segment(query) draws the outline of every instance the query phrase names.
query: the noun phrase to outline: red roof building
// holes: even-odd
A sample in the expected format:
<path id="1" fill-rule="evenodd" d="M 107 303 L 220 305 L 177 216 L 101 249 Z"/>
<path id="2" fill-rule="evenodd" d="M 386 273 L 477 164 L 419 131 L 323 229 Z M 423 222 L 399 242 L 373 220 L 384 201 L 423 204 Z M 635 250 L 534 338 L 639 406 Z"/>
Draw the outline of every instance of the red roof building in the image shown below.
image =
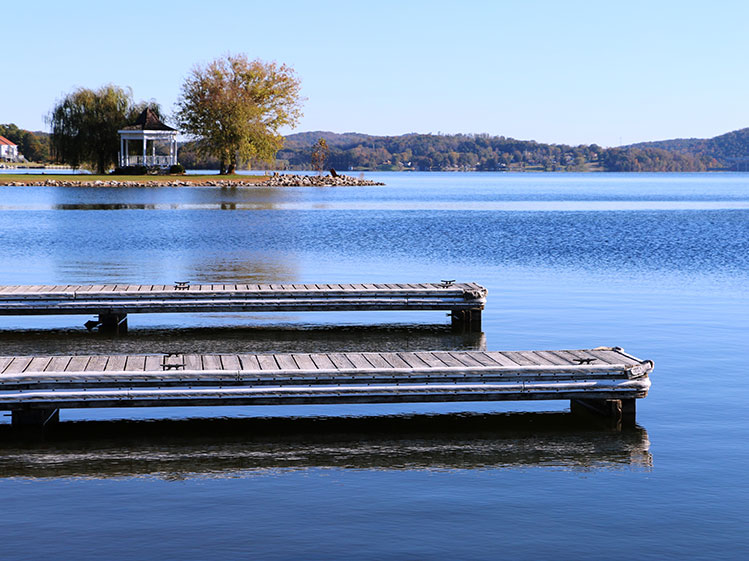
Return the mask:
<path id="1" fill-rule="evenodd" d="M 18 160 L 18 149 L 17 145 L 6 138 L 0 135 L 0 159 L 13 160 Z"/>

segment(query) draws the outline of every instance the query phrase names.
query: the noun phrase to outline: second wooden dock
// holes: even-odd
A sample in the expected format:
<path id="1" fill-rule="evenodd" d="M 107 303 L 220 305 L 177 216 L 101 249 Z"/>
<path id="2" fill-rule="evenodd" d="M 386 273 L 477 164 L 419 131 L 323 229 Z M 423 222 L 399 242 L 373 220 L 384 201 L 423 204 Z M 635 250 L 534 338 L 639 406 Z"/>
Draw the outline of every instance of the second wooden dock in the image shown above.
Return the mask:
<path id="1" fill-rule="evenodd" d="M 99 319 L 85 323 L 87 327 L 120 332 L 127 330 L 127 315 L 134 313 L 256 312 L 355 311 L 402 310 L 444 310 L 450 312 L 454 327 L 470 331 L 481 331 L 481 313 L 486 302 L 487 289 L 475 283 L 456 283 L 451 280 L 438 283 L 376 284 L 194 284 L 178 282 L 172 285 L 127 284 L 75 285 L 26 285 L 0 286 L 0 315 L 52 315 L 85 314 L 97 315 Z"/>

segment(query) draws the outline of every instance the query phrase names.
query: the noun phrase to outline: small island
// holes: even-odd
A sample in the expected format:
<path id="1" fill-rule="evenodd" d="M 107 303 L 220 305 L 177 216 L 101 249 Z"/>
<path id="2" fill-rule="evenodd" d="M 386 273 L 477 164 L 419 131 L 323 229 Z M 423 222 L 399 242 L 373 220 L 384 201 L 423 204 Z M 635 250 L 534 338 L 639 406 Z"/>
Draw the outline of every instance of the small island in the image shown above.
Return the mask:
<path id="1" fill-rule="evenodd" d="M 129 90 L 110 84 L 97 89 L 78 88 L 57 102 L 46 118 L 51 130 L 48 136 L 47 156 L 50 160 L 76 170 L 82 168 L 94 171 L 95 175 L 75 174 L 47 176 L 36 174 L 5 174 L 0 180 L 0 186 L 94 186 L 98 187 L 169 186 L 178 187 L 198 185 L 216 187 L 260 186 L 265 187 L 383 185 L 377 182 L 337 174 L 334 169 L 324 173 L 329 148 L 323 138 L 309 156 L 317 175 L 283 175 L 276 173 L 259 176 L 236 175 L 239 166 L 260 163 L 266 170 L 284 144 L 281 128 L 295 126 L 301 114 L 300 82 L 291 67 L 249 59 L 244 55 L 228 54 L 202 67 L 197 65 L 183 83 L 173 120 L 178 129 L 167 124 L 161 107 L 153 101 L 135 103 Z M 186 175 L 184 166 L 178 162 L 179 134 L 190 140 L 196 153 L 216 160 L 220 175 Z M 3 143 L 2 158 L 16 164 L 24 162 L 15 143 L 0 136 Z M 0 132 L 23 132 L 14 127 Z"/>
<path id="2" fill-rule="evenodd" d="M 56 187 L 188 187 L 192 186 L 211 187 L 321 187 L 344 186 L 379 186 L 385 183 L 338 174 L 312 175 L 288 174 L 274 173 L 270 175 L 242 175 L 238 174 L 228 175 L 205 174 L 183 175 L 149 175 L 127 176 L 72 174 L 4 174 L 0 176 L 0 186 L 28 187 L 33 186 Z"/>

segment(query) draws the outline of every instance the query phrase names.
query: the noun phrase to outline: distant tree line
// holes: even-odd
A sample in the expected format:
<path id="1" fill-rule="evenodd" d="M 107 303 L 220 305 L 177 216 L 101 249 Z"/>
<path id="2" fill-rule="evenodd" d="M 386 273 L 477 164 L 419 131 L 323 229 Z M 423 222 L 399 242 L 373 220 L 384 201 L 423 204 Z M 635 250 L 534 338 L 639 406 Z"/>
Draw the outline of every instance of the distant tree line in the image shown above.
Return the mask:
<path id="1" fill-rule="evenodd" d="M 603 148 L 595 144 L 576 146 L 546 144 L 485 135 L 442 135 L 414 134 L 392 137 L 380 137 L 354 133 L 305 132 L 287 136 L 283 147 L 272 161 L 250 160 L 246 166 L 255 169 L 313 169 L 313 154 L 321 139 L 325 139 L 327 148 L 326 166 L 342 170 L 408 170 L 441 171 L 449 170 L 488 171 L 508 170 L 657 172 L 702 171 L 709 169 L 729 169 L 734 165 L 731 158 L 749 157 L 749 129 L 742 129 L 710 139 L 680 139 L 639 144 L 617 148 Z M 18 145 L 19 151 L 29 161 L 47 163 L 52 161 L 49 134 L 20 129 L 14 124 L 0 125 L 0 134 Z M 191 141 L 180 145 L 179 160 L 187 169 L 219 169 L 219 158 L 199 150 L 197 142 Z M 144 105 L 136 104 L 130 116 Z"/>
<path id="2" fill-rule="evenodd" d="M 405 170 L 434 171 L 498 171 L 507 170 L 578 171 L 702 171 L 720 164 L 707 155 L 696 156 L 677 153 L 657 148 L 603 148 L 595 144 L 574 146 L 542 143 L 518 140 L 501 136 L 457 134 L 453 135 L 411 134 L 391 137 L 382 137 L 351 134 L 337 135 L 319 132 L 290 135 L 284 147 L 277 155 L 278 162 L 292 169 L 310 168 L 315 142 L 324 137 L 329 147 L 328 166 L 344 170 Z"/>
<path id="3" fill-rule="evenodd" d="M 190 170 L 199 169 L 214 170 L 220 168 L 220 163 L 217 157 L 205 153 L 198 148 L 197 142 L 193 141 L 179 143 L 178 154 L 178 160 L 185 168 Z"/>
<path id="4" fill-rule="evenodd" d="M 673 152 L 662 149 L 649 147 L 641 148 L 627 147 L 625 148 L 612 148 L 604 150 L 602 157 L 602 164 L 605 171 L 634 172 L 669 172 L 704 171 L 720 167 L 719 162 L 710 156 L 697 156 Z"/>

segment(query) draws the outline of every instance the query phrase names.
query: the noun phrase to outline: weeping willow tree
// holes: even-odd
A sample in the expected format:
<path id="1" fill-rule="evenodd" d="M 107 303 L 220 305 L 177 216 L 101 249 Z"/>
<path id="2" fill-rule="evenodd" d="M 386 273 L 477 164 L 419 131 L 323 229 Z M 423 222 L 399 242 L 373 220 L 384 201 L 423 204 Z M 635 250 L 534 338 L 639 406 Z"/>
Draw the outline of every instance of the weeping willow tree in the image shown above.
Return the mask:
<path id="1" fill-rule="evenodd" d="M 103 174 L 116 163 L 120 145 L 117 131 L 135 119 L 145 107 L 150 107 L 160 116 L 161 111 L 157 104 L 150 102 L 133 103 L 132 91 L 110 84 L 95 90 L 84 88 L 76 89 L 58 102 L 47 117 L 47 121 L 51 129 L 50 141 L 52 154 L 56 161 L 67 164 L 74 168 L 87 166 Z"/>
<path id="2" fill-rule="evenodd" d="M 198 152 L 202 155 L 216 157 L 220 162 L 220 173 L 233 173 L 239 164 L 254 160 L 272 161 L 283 145 L 283 137 L 278 130 L 285 126 L 294 126 L 301 115 L 300 83 L 291 67 L 256 60 L 249 61 L 245 55 L 228 55 L 213 61 L 204 67 L 196 66 L 183 84 L 177 104 L 176 119 L 181 130 L 196 139 Z"/>

